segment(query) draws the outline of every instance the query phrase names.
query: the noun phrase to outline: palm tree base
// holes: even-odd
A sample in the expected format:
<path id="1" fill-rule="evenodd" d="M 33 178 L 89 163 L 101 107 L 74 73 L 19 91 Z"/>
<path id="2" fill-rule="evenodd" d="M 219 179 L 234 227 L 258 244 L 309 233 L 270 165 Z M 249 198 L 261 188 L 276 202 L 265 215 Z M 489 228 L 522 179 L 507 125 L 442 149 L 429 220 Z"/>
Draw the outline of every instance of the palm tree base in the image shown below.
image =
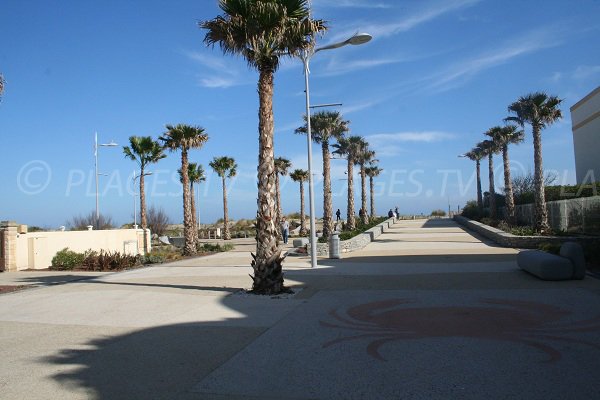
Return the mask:
<path id="1" fill-rule="evenodd" d="M 272 295 L 290 292 L 290 289 L 285 287 L 282 270 L 282 264 L 285 257 L 281 255 L 281 252 L 276 252 L 268 259 L 262 263 L 257 263 L 255 254 L 251 253 L 253 260 L 251 263 L 254 271 L 254 276 L 251 276 L 253 283 L 252 289 L 250 292 L 255 294 Z"/>

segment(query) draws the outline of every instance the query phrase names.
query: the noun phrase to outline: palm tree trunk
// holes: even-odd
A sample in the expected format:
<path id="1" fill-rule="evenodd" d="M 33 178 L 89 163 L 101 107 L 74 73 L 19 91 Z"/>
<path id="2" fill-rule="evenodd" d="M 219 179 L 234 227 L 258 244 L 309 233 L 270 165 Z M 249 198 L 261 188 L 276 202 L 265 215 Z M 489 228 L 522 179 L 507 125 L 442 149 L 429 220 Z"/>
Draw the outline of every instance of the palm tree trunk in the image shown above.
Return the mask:
<path id="1" fill-rule="evenodd" d="M 366 182 L 366 173 L 364 164 L 360 163 L 361 186 L 361 199 L 362 219 L 362 223 L 367 225 L 369 218 L 367 212 L 367 205 Z"/>
<path id="2" fill-rule="evenodd" d="M 188 152 L 186 148 L 182 148 L 181 159 L 182 164 L 181 169 L 182 173 L 183 195 L 184 237 L 184 244 L 183 255 L 194 255 L 196 252 L 192 229 L 192 219 L 190 207 L 190 196 L 188 170 Z"/>
<path id="3" fill-rule="evenodd" d="M 495 191 L 494 176 L 493 155 L 491 152 L 488 156 L 489 168 L 489 191 L 490 195 L 489 199 L 490 213 L 490 218 L 495 220 L 497 216 Z"/>
<path id="4" fill-rule="evenodd" d="M 261 70 L 258 84 L 259 102 L 259 148 L 258 171 L 258 189 L 256 231 L 256 253 L 253 257 L 252 265 L 254 273 L 252 290 L 257 293 L 273 294 L 282 292 L 285 288 L 282 270 L 282 264 L 283 258 L 277 244 L 276 229 L 274 222 L 276 212 L 275 207 L 275 176 L 273 140 L 274 136 L 274 125 L 272 104 L 273 96 L 273 81 L 274 75 L 273 70 Z"/>
<path id="5" fill-rule="evenodd" d="M 370 195 L 370 212 L 371 218 L 374 218 L 375 216 L 375 212 L 374 193 L 374 180 L 372 176 L 369 177 Z"/>
<path id="6" fill-rule="evenodd" d="M 549 229 L 545 199 L 543 175 L 542 150 L 541 137 L 541 127 L 536 124 L 532 124 L 532 128 L 534 149 L 534 187 L 535 191 L 534 195 L 535 203 L 535 226 L 536 230 L 543 234 L 548 233 Z"/>
<path id="7" fill-rule="evenodd" d="M 143 230 L 143 247 L 144 255 L 148 255 L 148 237 L 146 229 L 147 229 L 147 215 L 146 211 L 145 190 L 144 172 L 144 168 L 142 165 L 140 172 L 140 214 L 141 226 Z"/>
<path id="8" fill-rule="evenodd" d="M 194 190 L 194 186 L 193 182 L 190 181 L 190 202 L 192 218 L 192 225 L 193 239 L 196 246 L 199 238 L 198 233 L 198 228 L 196 208 L 195 195 Z"/>
<path id="9" fill-rule="evenodd" d="M 347 178 L 348 185 L 347 218 L 347 230 L 354 230 L 356 226 L 355 223 L 354 195 L 353 186 L 353 161 L 352 157 L 348 154 L 348 163 L 347 170 L 348 180 Z"/>
<path id="10" fill-rule="evenodd" d="M 224 240 L 231 240 L 230 229 L 229 231 L 228 215 L 227 194 L 226 183 L 226 179 L 224 175 L 222 178 L 223 198 L 224 216 L 223 237 Z"/>
<path id="11" fill-rule="evenodd" d="M 303 236 L 306 234 L 305 214 L 304 201 L 304 189 L 303 182 L 301 179 L 300 184 L 300 216 L 301 220 L 300 225 L 300 235 Z"/>
<path id="12" fill-rule="evenodd" d="M 323 237 L 329 237 L 333 229 L 333 222 L 332 217 L 333 213 L 330 170 L 330 159 L 329 142 L 325 140 L 321 142 L 322 147 L 323 167 Z"/>
<path id="13" fill-rule="evenodd" d="M 515 216 L 515 209 L 511 178 L 510 167 L 508 152 L 508 147 L 505 143 L 502 150 L 503 156 L 504 179 L 506 202 L 506 220 L 511 224 L 515 224 L 516 221 Z"/>
<path id="14" fill-rule="evenodd" d="M 482 192 L 480 164 L 480 160 L 476 160 L 476 168 L 477 188 L 477 201 L 480 211 L 483 211 L 483 201 Z"/>
<path id="15" fill-rule="evenodd" d="M 275 224 L 277 228 L 281 225 L 282 211 L 281 205 L 280 186 L 280 178 L 279 173 L 275 172 L 275 195 L 276 193 L 275 202 L 275 209 L 276 211 Z M 282 234 L 281 229 L 276 229 L 277 240 L 282 240 L 283 238 Z"/>

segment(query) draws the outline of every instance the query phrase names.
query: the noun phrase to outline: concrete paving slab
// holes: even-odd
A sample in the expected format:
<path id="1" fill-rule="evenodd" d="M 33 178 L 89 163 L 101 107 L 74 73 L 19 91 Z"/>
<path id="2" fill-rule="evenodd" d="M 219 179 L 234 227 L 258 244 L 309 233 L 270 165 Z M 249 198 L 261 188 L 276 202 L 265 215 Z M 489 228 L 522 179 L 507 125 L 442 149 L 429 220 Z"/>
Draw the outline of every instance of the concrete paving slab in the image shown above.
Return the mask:
<path id="1" fill-rule="evenodd" d="M 528 399 L 594 399 L 600 389 L 597 372 L 600 367 L 600 312 L 597 307 L 598 297 L 587 292 L 555 290 L 509 291 L 344 291 L 318 294 L 196 385 L 193 390 L 199 393 L 209 393 L 307 399 L 446 399 L 451 398 L 482 399 L 522 398 L 525 392 Z"/>

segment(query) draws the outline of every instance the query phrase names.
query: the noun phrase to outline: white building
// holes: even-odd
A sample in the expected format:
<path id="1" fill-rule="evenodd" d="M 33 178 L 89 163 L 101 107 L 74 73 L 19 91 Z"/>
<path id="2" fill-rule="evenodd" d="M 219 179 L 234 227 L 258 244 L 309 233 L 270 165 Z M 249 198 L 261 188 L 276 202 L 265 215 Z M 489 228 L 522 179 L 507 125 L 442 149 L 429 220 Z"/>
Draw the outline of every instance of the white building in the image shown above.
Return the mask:
<path id="1" fill-rule="evenodd" d="M 600 181 L 600 87 L 598 87 L 570 108 L 572 124 L 575 158 L 577 183 L 582 184 Z"/>

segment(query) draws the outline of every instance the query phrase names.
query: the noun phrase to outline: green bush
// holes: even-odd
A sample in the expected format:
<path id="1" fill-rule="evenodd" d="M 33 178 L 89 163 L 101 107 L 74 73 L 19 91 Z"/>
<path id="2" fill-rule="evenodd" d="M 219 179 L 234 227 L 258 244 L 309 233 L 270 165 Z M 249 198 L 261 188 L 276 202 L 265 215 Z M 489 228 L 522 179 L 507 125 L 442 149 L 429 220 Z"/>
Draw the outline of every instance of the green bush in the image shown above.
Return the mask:
<path id="1" fill-rule="evenodd" d="M 442 217 L 446 215 L 446 213 L 445 211 L 440 209 L 435 209 L 437 210 L 433 210 L 430 215 L 436 217 Z"/>
<path id="2" fill-rule="evenodd" d="M 466 204 L 463 209 L 461 214 L 463 217 L 478 221 L 486 215 L 480 210 L 476 200 L 469 200 Z"/>
<path id="3" fill-rule="evenodd" d="M 85 253 L 85 257 L 80 269 L 90 271 L 117 271 L 132 268 L 140 264 L 140 256 L 134 255 L 122 254 L 116 251 L 114 252 L 106 251 L 102 250 L 99 252 L 89 250 Z"/>
<path id="4" fill-rule="evenodd" d="M 557 243 L 545 242 L 546 243 L 541 243 L 538 247 L 538 249 L 549 253 L 558 255 L 560 252 L 561 243 Z"/>
<path id="5" fill-rule="evenodd" d="M 234 246 L 230 243 L 226 243 L 222 245 L 218 243 L 204 243 L 202 244 L 198 243 L 197 246 L 197 251 L 202 252 L 224 252 L 233 250 Z"/>
<path id="6" fill-rule="evenodd" d="M 79 267 L 83 262 L 86 256 L 82 253 L 79 253 L 72 251 L 67 248 L 64 248 L 56 253 L 56 255 L 52 258 L 50 270 L 72 270 L 76 267 Z"/>

